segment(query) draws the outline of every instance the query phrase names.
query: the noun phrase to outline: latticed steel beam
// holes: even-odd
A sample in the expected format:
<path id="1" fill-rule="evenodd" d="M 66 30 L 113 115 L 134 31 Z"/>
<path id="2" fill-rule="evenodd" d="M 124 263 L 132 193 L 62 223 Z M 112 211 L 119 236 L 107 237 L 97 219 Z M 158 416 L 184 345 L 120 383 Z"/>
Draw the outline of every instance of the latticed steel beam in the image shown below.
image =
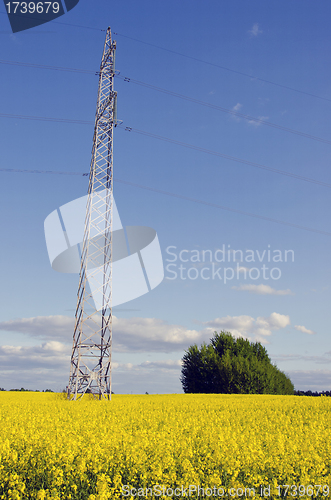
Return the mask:
<path id="1" fill-rule="evenodd" d="M 111 305 L 112 291 L 112 212 L 113 178 L 113 129 L 116 124 L 116 93 L 113 88 L 115 65 L 116 42 L 111 40 L 111 31 L 108 27 L 100 68 L 98 94 L 89 182 L 84 235 L 81 257 L 81 264 L 71 362 L 70 376 L 67 391 L 69 399 L 77 400 L 87 392 L 101 399 L 111 399 L 111 358 L 112 336 L 112 309 Z"/>

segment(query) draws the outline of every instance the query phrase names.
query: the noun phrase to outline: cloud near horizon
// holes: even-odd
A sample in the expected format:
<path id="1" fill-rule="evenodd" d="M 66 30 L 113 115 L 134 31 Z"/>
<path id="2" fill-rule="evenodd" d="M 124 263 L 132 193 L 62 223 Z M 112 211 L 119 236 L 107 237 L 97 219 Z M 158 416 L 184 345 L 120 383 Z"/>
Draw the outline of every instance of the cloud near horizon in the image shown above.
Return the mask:
<path id="1" fill-rule="evenodd" d="M 75 319 L 71 317 L 60 315 L 54 316 L 42 316 L 27 318 L 22 318 L 1 322 L 0 323 L 0 330 L 4 330 L 10 332 L 16 332 L 26 334 L 35 337 L 40 337 L 52 340 L 56 338 L 63 340 L 70 340 L 72 342 L 73 331 L 75 323 Z"/>
<path id="2" fill-rule="evenodd" d="M 291 370 L 285 372 L 290 378 L 294 385 L 296 390 L 301 390 L 305 391 L 307 390 L 318 391 L 329 390 L 331 385 L 331 370 Z"/>
<path id="3" fill-rule="evenodd" d="M 1 376 L 1 386 L 7 389 L 23 387 L 32 390 L 44 390 L 48 388 L 58 392 L 62 391 L 68 383 L 69 372 L 70 350 L 69 346 L 64 346 L 67 350 L 67 356 L 57 355 L 56 348 L 54 351 L 39 345 L 24 351 L 19 347 L 20 359 L 17 359 L 17 351 L 0 350 Z M 125 363 L 117 362 L 116 357 L 113 363 L 112 388 L 116 394 L 144 394 L 145 392 L 161 394 L 178 393 L 182 392 L 180 381 L 181 359 L 173 360 L 169 359 L 134 363 Z M 290 377 L 297 390 L 315 390 L 320 391 L 329 389 L 331 382 L 331 370 L 286 370 L 286 374 Z M 44 357 L 47 350 L 54 355 L 52 360 L 48 357 Z M 319 363 L 327 361 L 317 359 L 312 361 Z M 277 357 L 273 356 L 274 361 L 278 361 Z M 2 364 L 6 359 L 6 365 Z"/>
<path id="4" fill-rule="evenodd" d="M 262 295 L 294 295 L 294 294 L 290 289 L 282 290 L 277 290 L 268 285 L 260 284 L 261 285 L 247 284 L 242 284 L 239 286 L 233 286 L 232 289 L 240 291 L 246 291 L 257 294 Z"/>
<path id="5" fill-rule="evenodd" d="M 298 361 L 302 361 L 309 362 L 311 361 L 317 364 L 330 364 L 331 359 L 330 358 L 331 352 L 327 352 L 322 355 L 318 355 L 296 354 L 282 354 L 274 355 L 273 354 L 272 359 L 278 362 Z"/>
<path id="6" fill-rule="evenodd" d="M 221 317 L 205 322 L 200 323 L 203 329 L 189 329 L 181 325 L 171 324 L 161 319 L 155 318 L 142 318 L 138 317 L 126 318 L 118 318 L 113 315 L 113 352 L 130 352 L 134 353 L 159 352 L 169 353 L 185 350 L 190 345 L 209 341 L 215 331 L 225 330 L 230 332 L 236 337 L 245 337 L 252 341 L 259 341 L 263 343 L 268 343 L 268 338 L 275 331 L 285 328 L 290 325 L 290 316 L 273 312 L 270 316 L 253 318 L 247 315 Z M 0 322 L 0 330 L 25 334 L 33 338 L 38 338 L 45 341 L 43 352 L 50 349 L 54 351 L 59 344 L 71 345 L 74 325 L 74 319 L 66 316 L 42 316 L 44 317 L 24 318 Z M 303 326 L 295 325 L 296 330 L 305 333 L 311 334 L 316 333 Z M 276 294 L 287 291 L 276 291 Z"/>
<path id="7" fill-rule="evenodd" d="M 0 374 L 2 375 L 6 372 L 11 371 L 19 373 L 29 370 L 36 373 L 44 372 L 47 380 L 47 374 L 56 371 L 60 371 L 70 366 L 70 359 L 71 349 L 69 346 L 57 341 L 51 341 L 33 346 L 12 346 L 10 345 L 0 346 Z"/>
<path id="8" fill-rule="evenodd" d="M 254 318 L 247 315 L 227 316 L 200 323 L 202 329 L 192 330 L 155 318 L 113 318 L 113 350 L 114 390 L 118 393 L 144 393 L 145 391 L 162 393 L 181 392 L 179 377 L 181 363 L 180 358 L 189 345 L 208 342 L 215 332 L 222 330 L 229 331 L 236 337 L 243 337 L 266 344 L 273 333 L 290 326 L 290 317 L 274 312 L 268 316 Z M 20 346 L 4 345 L 0 347 L 0 367 L 1 385 L 8 388 L 21 387 L 36 389 L 45 389 L 62 390 L 66 385 L 70 365 L 71 345 L 74 319 L 66 316 L 47 316 L 49 317 L 23 318 L 0 323 L 0 330 L 22 333 L 30 337 L 45 341 L 37 345 Z M 153 353 L 177 353 L 170 359 L 154 359 Z M 327 352 L 324 359 L 311 359 L 316 363 L 327 362 Z M 323 377 L 315 380 L 321 389 L 325 388 L 322 382 Z M 309 372 L 308 378 L 313 386 L 314 372 Z M 299 331 L 304 334 L 311 331 L 304 327 L 300 327 Z M 126 354 L 131 356 L 126 359 Z"/>
<path id="9" fill-rule="evenodd" d="M 290 325 L 290 320 L 289 316 L 274 312 L 268 317 L 259 317 L 255 319 L 251 316 L 245 315 L 231 317 L 231 316 L 220 318 L 203 323 L 211 330 L 219 329 L 229 331 L 236 337 L 246 337 L 252 341 L 259 341 L 262 343 L 269 343 L 265 337 L 269 337 L 273 331 L 285 328 L 286 326 Z"/>
<path id="10" fill-rule="evenodd" d="M 67 385 L 69 376 L 71 348 L 69 345 L 53 341 L 34 346 L 0 346 L 0 367 L 1 386 L 7 389 L 22 388 L 33 390 L 40 390 L 51 389 L 60 393 Z M 112 365 L 113 388 L 116 392 L 128 393 L 132 390 L 136 393 L 143 393 L 147 390 L 161 393 L 174 392 L 181 392 L 180 376 L 181 360 L 163 359 L 165 360 L 146 361 L 135 363 L 116 362 L 116 355 Z"/>

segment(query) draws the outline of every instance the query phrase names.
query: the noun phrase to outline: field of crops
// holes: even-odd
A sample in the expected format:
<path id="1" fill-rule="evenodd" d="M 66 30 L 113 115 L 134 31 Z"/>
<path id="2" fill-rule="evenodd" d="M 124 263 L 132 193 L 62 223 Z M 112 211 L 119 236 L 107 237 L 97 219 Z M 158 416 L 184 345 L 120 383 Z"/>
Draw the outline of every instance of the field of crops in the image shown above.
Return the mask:
<path id="1" fill-rule="evenodd" d="M 0 392 L 0 499 L 75 499 L 98 500 L 116 498 L 198 498 L 235 498 L 253 496 L 253 487 L 257 498 L 263 491 L 272 498 L 282 498 L 287 489 L 288 498 L 330 498 L 331 482 L 331 398 L 319 397 L 220 395 L 114 395 L 111 402 L 84 399 L 78 402 L 68 402 L 61 394 L 41 393 Z"/>

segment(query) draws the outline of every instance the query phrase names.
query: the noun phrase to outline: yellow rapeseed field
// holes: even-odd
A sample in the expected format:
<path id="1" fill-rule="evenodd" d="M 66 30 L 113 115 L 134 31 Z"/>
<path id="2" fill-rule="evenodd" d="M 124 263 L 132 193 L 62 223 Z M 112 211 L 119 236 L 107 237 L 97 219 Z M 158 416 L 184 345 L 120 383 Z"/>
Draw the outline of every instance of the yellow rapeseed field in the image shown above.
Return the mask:
<path id="1" fill-rule="evenodd" d="M 235 498 L 262 495 L 271 498 L 283 498 L 287 489 L 287 498 L 329 498 L 331 487 L 331 398 L 257 395 L 114 395 L 111 402 L 91 400 L 87 398 L 77 402 L 68 402 L 61 394 L 17 392 L 0 392 L 0 499 L 75 499 L 98 500 L 117 498 L 199 498 Z"/>

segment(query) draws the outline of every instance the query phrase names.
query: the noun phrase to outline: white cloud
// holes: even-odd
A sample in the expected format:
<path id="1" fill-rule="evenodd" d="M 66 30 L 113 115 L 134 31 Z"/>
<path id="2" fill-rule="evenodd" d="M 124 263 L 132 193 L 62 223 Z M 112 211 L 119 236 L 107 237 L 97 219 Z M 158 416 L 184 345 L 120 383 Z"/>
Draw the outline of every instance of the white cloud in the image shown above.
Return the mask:
<path id="1" fill-rule="evenodd" d="M 144 368 L 151 369 L 161 369 L 166 371 L 171 370 L 177 370 L 181 368 L 182 364 L 182 360 L 165 360 L 161 361 L 154 361 L 156 362 L 146 361 L 138 365 Z"/>
<path id="2" fill-rule="evenodd" d="M 278 330 L 284 328 L 290 324 L 290 320 L 289 316 L 279 314 L 274 312 L 268 317 L 259 317 L 255 319 L 253 317 L 245 315 L 237 316 L 232 317 L 228 316 L 220 318 L 204 323 L 210 330 L 223 330 L 230 331 L 235 337 L 245 337 L 251 340 L 256 340 L 261 342 L 268 343 L 266 337 L 270 336 L 273 330 Z"/>
<path id="3" fill-rule="evenodd" d="M 248 272 L 250 269 L 244 266 L 240 266 L 238 269 L 238 271 L 239 273 Z"/>
<path id="4" fill-rule="evenodd" d="M 147 361 L 137 364 L 132 364 L 128 367 L 124 364 L 119 364 L 115 370 L 112 377 L 113 381 L 113 389 L 115 393 L 130 393 L 131 391 L 136 394 L 145 392 L 162 394 L 163 393 L 183 393 L 180 381 L 181 365 L 181 360 L 163 360 L 153 362 Z"/>
<path id="5" fill-rule="evenodd" d="M 317 333 L 313 331 L 308 329 L 305 327 L 301 325 L 295 325 L 294 328 L 298 331 L 312 335 L 316 334 Z"/>
<path id="6" fill-rule="evenodd" d="M 251 37 L 257 37 L 258 35 L 263 33 L 262 29 L 261 31 L 258 23 L 255 23 L 250 31 L 249 29 L 248 32 L 249 33 Z"/>
<path id="7" fill-rule="evenodd" d="M 232 109 L 232 110 L 237 112 L 238 111 L 242 108 L 242 104 L 238 102 Z"/>
<path id="8" fill-rule="evenodd" d="M 315 293 L 325 292 L 325 291 L 329 289 L 329 286 L 327 286 L 317 289 L 311 289 L 310 291 L 314 292 Z"/>
<path id="9" fill-rule="evenodd" d="M 278 362 L 289 362 L 291 361 L 292 363 L 296 361 L 313 362 L 317 364 L 330 364 L 330 353 L 328 353 L 328 352 L 323 355 L 312 355 L 290 354 L 284 354 L 274 355 L 273 354 L 272 359 Z"/>
<path id="10" fill-rule="evenodd" d="M 235 112 L 236 113 L 238 113 L 242 107 L 243 106 L 242 104 L 238 102 L 235 106 L 232 107 L 232 112 L 233 110 L 234 114 L 232 114 L 232 118 L 236 121 L 238 122 L 240 121 L 240 117 L 236 116 Z"/>
<path id="11" fill-rule="evenodd" d="M 293 295 L 293 293 L 290 289 L 282 290 L 277 290 L 268 285 L 260 284 L 261 285 L 247 284 L 242 284 L 239 286 L 234 286 L 231 288 L 237 290 L 242 291 L 246 291 L 257 294 L 262 295 Z"/>
<path id="12" fill-rule="evenodd" d="M 49 342 L 32 347 L 20 346 L 0 346 L 0 367 L 1 386 L 10 389 L 23 387 L 32 390 L 43 390 L 48 388 L 58 392 L 62 391 L 67 386 L 69 375 L 71 350 L 69 346 L 56 342 Z M 180 381 L 181 360 L 164 359 L 166 360 L 146 361 L 139 363 L 120 363 L 115 360 L 112 364 L 112 389 L 118 393 L 127 393 L 132 391 L 133 393 L 156 392 L 161 393 L 182 392 Z"/>
<path id="13" fill-rule="evenodd" d="M 38 389 L 42 390 L 48 388 L 57 391 L 63 390 L 68 382 L 69 370 L 69 356 L 61 362 L 58 356 L 54 356 L 54 360 L 49 364 L 50 358 L 44 358 L 46 349 L 42 346 L 36 346 L 32 348 L 21 348 L 9 354 L 8 348 L 4 353 L 1 347 L 0 355 L 1 371 L 1 385 L 7 389 L 14 388 Z M 146 392 L 153 393 L 178 393 L 182 392 L 180 377 L 181 360 L 165 360 L 157 361 L 145 361 L 141 363 L 113 363 L 112 388 L 116 394 L 126 393 L 141 394 Z M 315 391 L 329 390 L 331 383 L 331 370 L 286 370 L 286 373 L 290 378 L 297 390 L 310 390 Z M 271 356 L 274 361 L 286 361 L 288 356 Z M 323 363 L 328 361 L 314 356 L 312 361 Z M 308 360 L 308 357 L 297 355 L 303 361 Z M 7 366 L 3 365 L 4 358 L 7 358 Z M 8 356 L 12 357 L 12 362 L 8 364 Z M 296 356 L 288 355 L 290 361 Z M 19 362 L 16 356 L 20 353 Z M 38 354 L 36 357 L 29 356 Z"/>
<path id="14" fill-rule="evenodd" d="M 118 371 L 129 370 L 139 371 L 147 369 L 148 370 L 154 370 L 156 369 L 168 372 L 170 370 L 177 370 L 177 371 L 181 368 L 182 364 L 182 360 L 178 360 L 166 359 L 168 360 L 146 361 L 138 364 L 126 363 L 112 363 L 112 367 Z"/>
<path id="15" fill-rule="evenodd" d="M 40 390 L 48 388 L 57 391 L 64 389 L 68 381 L 70 364 L 71 347 L 56 341 L 51 341 L 35 346 L 0 346 L 0 369 L 1 385 L 7 389 L 24 387 L 25 389 Z"/>
<path id="16" fill-rule="evenodd" d="M 179 325 L 170 325 L 165 321 L 154 318 L 131 318 L 127 319 L 113 317 L 113 329 L 114 333 L 113 338 L 114 346 L 114 350 L 120 352 L 142 352 L 153 351 L 170 352 L 185 349 L 189 344 L 201 342 L 208 339 L 201 331 L 191 330 Z"/>
<path id="17" fill-rule="evenodd" d="M 208 342 L 213 335 L 214 331 L 224 329 L 236 336 L 244 336 L 264 341 L 266 337 L 271 335 L 271 331 L 286 327 L 289 323 L 289 317 L 273 312 L 268 318 L 259 317 L 255 319 L 249 316 L 228 316 L 203 323 L 204 328 L 200 330 L 190 329 L 180 325 L 172 324 L 158 318 L 118 318 L 113 315 L 113 351 L 125 353 L 168 352 L 176 352 L 184 350 L 190 345 L 197 343 Z M 0 323 L 0 329 L 15 331 L 48 341 L 41 346 L 43 355 L 47 351 L 57 351 L 70 348 L 72 340 L 74 319 L 63 316 L 47 316 L 49 317 L 26 318 Z M 23 351 L 30 348 L 22 346 Z"/>
<path id="18" fill-rule="evenodd" d="M 284 328 L 290 324 L 290 319 L 288 315 L 284 315 L 274 312 L 267 319 L 270 325 L 271 329 L 279 329 Z"/>
<path id="19" fill-rule="evenodd" d="M 232 119 L 237 122 L 241 122 L 241 118 L 245 118 L 247 120 L 248 124 L 255 127 L 259 127 L 263 122 L 269 119 L 269 117 L 267 116 L 259 116 L 256 118 L 247 119 L 246 115 L 239 116 L 241 115 L 240 111 L 243 106 L 242 104 L 238 102 L 235 106 L 233 106 L 231 110 L 232 112 Z"/>
<path id="20" fill-rule="evenodd" d="M 202 323 L 202 330 L 192 330 L 179 325 L 174 325 L 155 318 L 133 318 L 125 319 L 113 317 L 113 345 L 114 391 L 118 393 L 127 393 L 131 391 L 135 393 L 154 392 L 162 393 L 181 392 L 179 377 L 181 364 L 180 359 L 151 360 L 135 363 L 131 358 L 136 352 L 140 362 L 142 353 L 151 352 L 182 352 L 194 343 L 200 344 L 204 341 L 208 342 L 216 330 L 230 331 L 235 337 L 242 337 L 266 343 L 273 332 L 286 328 L 290 323 L 289 316 L 274 312 L 268 316 L 255 318 L 247 315 L 235 316 L 226 316 Z M 73 319 L 63 316 L 47 316 L 49 317 L 25 318 L 1 323 L 0 328 L 15 331 L 39 338 L 45 337 L 46 341 L 37 346 L 12 346 L 8 345 L 0 347 L 0 365 L 1 385 L 7 388 L 22 387 L 33 389 L 42 389 L 49 388 L 59 391 L 67 385 L 69 375 Z M 327 363 L 327 352 L 325 357 L 311 359 L 317 363 Z M 119 355 L 120 359 L 116 360 L 116 353 L 130 353 L 130 360 L 125 358 L 126 354 Z M 299 331 L 306 333 L 311 331 L 301 326 Z M 318 384 L 318 380 L 313 383 L 313 375 L 309 387 Z M 70 344 L 66 339 L 70 335 Z M 55 332 L 58 338 L 54 338 Z"/>
<path id="21" fill-rule="evenodd" d="M 168 352 L 182 350 L 192 343 L 201 342 L 207 340 L 202 332 L 188 329 L 180 325 L 171 325 L 165 321 L 154 318 L 132 318 L 126 319 L 113 316 L 113 347 L 114 351 L 123 352 L 138 352 L 155 351 Z M 43 317 L 21 318 L 0 323 L 0 330 L 26 334 L 31 337 L 36 337 L 48 341 L 47 346 L 54 341 L 60 341 L 71 345 L 72 341 L 75 319 L 65 316 L 45 316 Z"/>
<path id="22" fill-rule="evenodd" d="M 0 346 L 0 360 L 1 370 L 5 369 L 15 369 L 20 370 L 36 368 L 41 368 L 52 369 L 56 367 L 70 362 L 70 355 L 71 351 L 70 347 L 57 341 L 51 341 L 35 346 L 9 346 L 11 345 Z"/>
<path id="23" fill-rule="evenodd" d="M 59 339 L 63 341 L 72 342 L 73 331 L 75 322 L 74 318 L 58 315 L 56 316 L 43 316 L 28 318 L 23 318 L 2 322 L 0 322 L 0 330 L 17 332 L 27 334 L 34 337 L 40 337 L 44 339 L 51 339 L 49 340 Z"/>
<path id="24" fill-rule="evenodd" d="M 259 127 L 262 123 L 262 122 L 267 120 L 270 118 L 267 116 L 260 116 L 256 119 L 254 119 L 248 120 L 248 124 L 253 125 L 251 126 Z"/>
<path id="25" fill-rule="evenodd" d="M 287 371 L 286 373 L 290 378 L 295 387 L 296 390 L 301 390 L 305 391 L 309 390 L 318 392 L 323 391 L 330 390 L 331 384 L 331 370 L 296 370 L 294 371 Z"/>

